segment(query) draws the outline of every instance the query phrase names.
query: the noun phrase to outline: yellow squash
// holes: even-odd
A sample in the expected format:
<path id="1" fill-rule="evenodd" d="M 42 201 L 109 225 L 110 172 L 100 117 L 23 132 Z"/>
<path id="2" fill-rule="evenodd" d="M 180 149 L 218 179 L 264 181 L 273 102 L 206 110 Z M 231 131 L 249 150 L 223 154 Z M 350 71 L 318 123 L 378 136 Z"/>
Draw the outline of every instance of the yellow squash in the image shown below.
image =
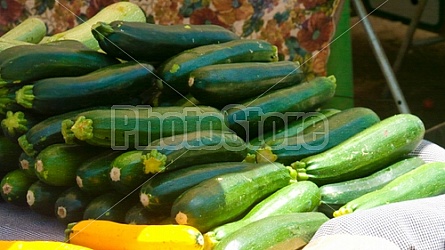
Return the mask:
<path id="1" fill-rule="evenodd" d="M 85 220 L 75 223 L 69 224 L 66 231 L 67 237 L 67 241 L 74 244 L 89 247 L 95 250 L 122 250 L 126 249 L 137 250 L 143 249 L 170 250 L 199 250 L 203 249 L 204 239 L 200 231 L 193 227 L 185 225 L 139 225 L 125 224 L 102 220 Z"/>
<path id="2" fill-rule="evenodd" d="M 76 245 L 63 242 L 51 241 L 10 241 L 0 240 L 0 249 L 3 250 L 93 250 L 90 248 Z"/>

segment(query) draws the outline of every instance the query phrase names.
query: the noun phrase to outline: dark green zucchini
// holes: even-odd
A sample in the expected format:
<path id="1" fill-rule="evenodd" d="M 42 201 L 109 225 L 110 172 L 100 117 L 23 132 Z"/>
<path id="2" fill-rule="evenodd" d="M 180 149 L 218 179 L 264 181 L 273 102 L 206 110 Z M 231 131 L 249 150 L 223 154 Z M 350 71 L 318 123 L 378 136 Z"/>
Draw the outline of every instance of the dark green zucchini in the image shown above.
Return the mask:
<path id="1" fill-rule="evenodd" d="M 80 76 L 62 77 L 55 77 L 38 80 L 29 85 L 26 85 L 17 91 L 16 100 L 19 104 L 38 113 L 49 115 L 54 115 L 89 107 L 95 106 L 119 104 L 132 104 L 130 101 L 152 85 L 153 71 L 153 65 L 131 61 L 106 66 L 89 73 Z"/>
<path id="2" fill-rule="evenodd" d="M 146 210 L 154 213 L 161 214 L 169 213 L 175 199 L 188 189 L 196 185 L 205 180 L 227 173 L 239 172 L 257 167 L 259 165 L 255 163 L 239 162 L 219 162 L 217 163 L 201 164 L 188 167 L 165 173 L 160 173 L 147 180 L 140 188 L 140 202 Z"/>
<path id="3" fill-rule="evenodd" d="M 226 223 L 233 221 L 238 217 L 245 213 L 257 203 L 279 189 L 290 184 L 292 179 L 292 170 L 279 163 L 264 163 L 255 168 L 235 173 L 227 173 L 204 181 L 183 192 L 174 202 L 171 211 L 171 218 L 175 220 L 177 224 L 185 224 L 193 226 L 204 233 L 211 229 Z"/>
<path id="4" fill-rule="evenodd" d="M 354 135 L 366 129 L 379 122 L 380 120 L 379 116 L 372 110 L 364 107 L 354 107 L 342 111 L 327 118 L 319 121 L 312 126 L 307 128 L 299 135 L 268 141 L 266 145 L 270 147 L 272 151 L 277 157 L 276 161 L 287 165 L 304 158 L 313 155 L 323 152 L 339 144 Z"/>
<path id="5" fill-rule="evenodd" d="M 84 145 L 57 143 L 59 144 L 53 144 L 42 150 L 35 158 L 35 171 L 38 178 L 47 184 L 55 186 L 72 186 L 76 185 L 76 171 L 82 163 L 94 156 L 104 151 L 104 149 L 100 148 L 92 147 L 88 145 Z"/>
<path id="6" fill-rule="evenodd" d="M 84 220 L 88 219 L 101 220 L 107 220 L 121 223 L 125 223 L 125 216 L 128 210 L 132 207 L 137 204 L 137 199 L 133 196 L 122 195 L 112 191 L 98 196 L 89 202 L 87 206 L 84 211 L 83 218 Z"/>
<path id="7" fill-rule="evenodd" d="M 182 134 L 164 137 L 152 142 L 144 151 L 143 160 L 145 173 L 153 173 L 171 171 L 194 165 L 218 162 L 232 162 L 243 161 L 247 155 L 247 148 L 244 140 L 232 132 L 216 130 L 201 130 Z"/>
<path id="8" fill-rule="evenodd" d="M 0 115 L 5 115 L 9 111 L 13 112 L 26 110 L 25 108 L 16 102 L 16 92 L 21 86 L 22 85 L 5 86 L 1 86 L 2 84 L 2 80 L 0 77 Z"/>
<path id="9" fill-rule="evenodd" d="M 28 206 L 34 211 L 40 214 L 55 217 L 54 210 L 55 203 L 57 199 L 68 187 L 53 186 L 49 185 L 39 180 L 31 185 L 28 190 L 26 197 Z"/>
<path id="10" fill-rule="evenodd" d="M 19 169 L 23 170 L 28 176 L 35 178 L 37 177 L 35 171 L 35 157 L 27 155 L 25 152 L 22 152 L 19 157 Z"/>
<path id="11" fill-rule="evenodd" d="M 188 84 L 191 95 L 197 99 L 200 103 L 217 107 L 222 107 L 229 104 L 233 104 L 243 100 L 259 96 L 269 91 L 283 88 L 298 84 L 303 80 L 304 75 L 299 63 L 291 61 L 280 61 L 276 62 L 250 62 L 219 64 L 201 67 L 191 72 Z"/>
<path id="12" fill-rule="evenodd" d="M 322 203 L 330 205 L 334 204 L 337 205 L 343 205 L 352 200 L 365 194 L 381 188 L 389 182 L 401 175 L 406 173 L 426 163 L 420 157 L 409 157 L 394 163 L 368 176 L 347 181 L 324 185 L 320 187 L 321 197 Z"/>
<path id="13" fill-rule="evenodd" d="M 431 197 L 443 194 L 445 193 L 445 185 L 443 185 L 445 178 L 445 162 L 430 162 L 422 165 L 394 179 L 381 188 L 361 196 L 347 203 L 334 212 L 334 217 L 338 217 L 356 211 L 363 210 L 392 203 L 423 198 Z"/>
<path id="14" fill-rule="evenodd" d="M 26 198 L 27 192 L 30 186 L 37 180 L 35 176 L 34 177 L 28 176 L 23 170 L 17 169 L 9 172 L 2 178 L 0 183 L 1 189 L 1 195 L 4 201 L 19 206 L 26 206 L 27 204 Z"/>
<path id="15" fill-rule="evenodd" d="M 7 172 L 18 169 L 17 168 L 17 162 L 21 153 L 23 152 L 19 145 L 2 134 L 0 132 L 0 172 Z"/>
<path id="16" fill-rule="evenodd" d="M 50 116 L 41 121 L 33 126 L 23 135 L 18 138 L 18 143 L 25 153 L 30 156 L 34 156 L 40 152 L 43 149 L 50 145 L 57 143 L 61 143 L 65 142 L 64 136 L 62 133 L 62 122 L 66 119 L 74 119 L 79 113 L 92 108 L 86 108 L 88 109 L 77 110 L 64 113 L 58 115 Z M 108 110 L 110 108 L 102 108 Z"/>
<path id="17" fill-rule="evenodd" d="M 158 214 L 152 213 L 148 210 L 147 210 L 142 204 L 138 203 L 133 206 L 129 208 L 125 215 L 125 223 L 127 224 L 142 225 L 154 225 L 167 224 L 165 223 L 171 224 L 166 220 L 170 220 L 170 216 L 168 215 L 162 216 Z"/>
<path id="18" fill-rule="evenodd" d="M 260 134 L 255 138 L 249 141 L 248 146 L 251 153 L 252 153 L 265 146 L 271 141 L 278 140 L 283 138 L 290 137 L 300 134 L 304 131 L 305 128 L 312 126 L 317 122 L 321 120 L 324 120 L 333 115 L 341 111 L 342 110 L 336 109 L 322 109 L 318 111 L 303 112 L 295 120 L 288 123 L 285 123 L 283 128 L 279 128 L 276 130 L 272 130 L 265 133 Z"/>
<path id="19" fill-rule="evenodd" d="M 69 188 L 59 195 L 55 203 L 55 215 L 58 221 L 64 224 L 72 223 L 73 222 L 77 222 L 83 219 L 83 215 L 86 208 L 89 203 L 93 200 L 94 196 L 87 194 L 81 190 L 76 186 Z"/>
<path id="20" fill-rule="evenodd" d="M 299 213 L 294 213 L 272 216 L 259 220 L 248 225 L 222 239 L 220 243 L 215 246 L 214 250 L 253 250 L 276 249 L 301 249 L 309 242 L 320 227 L 323 224 L 330 219 L 323 214 L 318 212 L 303 212 Z"/>
<path id="21" fill-rule="evenodd" d="M 29 129 L 38 123 L 46 118 L 46 116 L 38 115 L 39 114 L 34 114 L 25 110 L 21 111 L 15 111 L 17 112 L 9 111 L 6 112 L 6 117 L 1 120 L 1 128 L 4 135 L 15 141 L 24 134 L 26 134 Z"/>
<path id="22" fill-rule="evenodd" d="M 92 31 L 94 36 L 99 43 L 100 48 L 108 54 L 121 59 L 128 60 L 140 60 L 150 62 L 161 62 L 185 50 L 191 49 L 195 47 L 211 44 L 217 44 L 239 39 L 236 34 L 221 26 L 213 25 L 193 25 L 187 24 L 165 25 L 155 24 L 143 22 L 114 21 L 110 23 L 100 22 L 92 26 Z"/>
<path id="23" fill-rule="evenodd" d="M 123 151 L 105 151 L 104 153 L 98 154 L 83 162 L 79 167 L 76 172 L 76 182 L 78 187 L 84 192 L 93 195 L 97 195 L 105 193 L 113 189 L 111 185 L 110 173 L 111 165 L 114 159 L 125 152 Z"/>
<path id="24" fill-rule="evenodd" d="M 320 185 L 348 180 L 367 176 L 383 168 L 405 156 L 417 147 L 423 138 L 425 130 L 424 124 L 417 116 L 410 114 L 398 114 L 387 118 L 362 131 L 330 149 L 318 154 L 304 158 L 291 164 L 293 168 L 297 169 L 299 181 L 308 179 L 313 181 Z"/>
<path id="25" fill-rule="evenodd" d="M 32 46 L 26 45 L 20 45 L 9 48 L 0 52 L 0 77 L 6 84 L 29 83 L 41 79 L 54 77 L 77 76 L 83 75 L 103 67 L 118 63 L 118 60 L 106 54 L 88 48 L 78 41 L 72 40 L 64 40 L 47 43 L 37 44 Z"/>
<path id="26" fill-rule="evenodd" d="M 190 74 L 192 71 L 205 66 L 216 64 L 243 62 L 271 62 L 278 61 L 277 47 L 264 40 L 246 39 L 240 39 L 218 44 L 205 45 L 184 51 L 168 59 L 157 68 L 157 73 L 161 79 L 159 85 L 163 86 L 162 92 L 187 94 L 188 90 L 188 82 Z"/>
<path id="27" fill-rule="evenodd" d="M 204 106 L 188 107 L 161 107 L 121 105 L 117 105 L 107 110 L 100 109 L 96 110 L 91 110 L 78 114 L 77 118 L 70 120 L 65 120 L 63 124 L 65 128 L 61 131 L 65 136 L 67 142 L 77 140 L 83 141 L 89 144 L 121 150 L 134 149 L 142 149 L 148 146 L 151 142 L 160 138 L 194 131 L 211 129 L 216 130 L 228 130 L 224 123 L 224 116 L 218 109 L 211 107 Z"/>
<path id="28" fill-rule="evenodd" d="M 278 190 L 257 204 L 244 216 L 239 220 L 222 225 L 211 230 L 204 235 L 205 245 L 213 246 L 213 247 L 226 237 L 247 225 L 254 222 L 267 217 L 284 214 L 295 213 L 312 212 L 317 208 L 320 203 L 320 191 L 317 185 L 309 181 L 302 181 L 293 183 Z"/>
<path id="29" fill-rule="evenodd" d="M 335 93 L 336 85 L 336 80 L 333 75 L 328 77 L 317 77 L 311 80 L 303 82 L 297 85 L 273 91 L 266 93 L 260 97 L 245 101 L 240 104 L 228 105 L 222 110 L 226 115 L 226 125 L 247 141 L 269 131 L 274 127 L 283 127 L 290 119 L 301 116 L 301 112 L 313 111 L 324 103 L 331 99 Z"/>

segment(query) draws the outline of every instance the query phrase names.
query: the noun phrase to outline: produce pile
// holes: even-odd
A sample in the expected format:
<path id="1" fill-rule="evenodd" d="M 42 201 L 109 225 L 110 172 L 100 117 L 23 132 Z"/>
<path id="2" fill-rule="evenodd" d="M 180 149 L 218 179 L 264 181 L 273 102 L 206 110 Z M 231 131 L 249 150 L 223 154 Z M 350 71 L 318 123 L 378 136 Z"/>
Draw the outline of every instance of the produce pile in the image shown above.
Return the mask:
<path id="1" fill-rule="evenodd" d="M 0 108 L 2 133 L 0 139 L 1 195 L 4 201 L 19 206 L 28 206 L 32 211 L 54 217 L 66 226 L 67 243 L 60 243 L 75 249 L 247 249 L 287 248 L 305 245 L 323 223 L 333 217 L 394 202 L 438 195 L 445 192 L 439 183 L 445 180 L 444 163 L 426 163 L 419 158 L 407 156 L 423 139 L 425 129 L 421 120 L 414 115 L 401 114 L 381 120 L 372 110 L 362 107 L 340 110 L 323 106 L 335 95 L 336 81 L 334 76 L 307 78 L 297 62 L 279 60 L 275 45 L 263 40 L 241 39 L 232 32 L 215 25 L 188 25 L 166 26 L 147 23 L 144 15 L 135 4 L 120 2 L 108 6 L 88 21 L 66 32 L 47 37 L 37 27 L 42 24 L 32 18 L 0 38 Z M 24 242 L 0 242 L 0 244 L 28 244 Z"/>

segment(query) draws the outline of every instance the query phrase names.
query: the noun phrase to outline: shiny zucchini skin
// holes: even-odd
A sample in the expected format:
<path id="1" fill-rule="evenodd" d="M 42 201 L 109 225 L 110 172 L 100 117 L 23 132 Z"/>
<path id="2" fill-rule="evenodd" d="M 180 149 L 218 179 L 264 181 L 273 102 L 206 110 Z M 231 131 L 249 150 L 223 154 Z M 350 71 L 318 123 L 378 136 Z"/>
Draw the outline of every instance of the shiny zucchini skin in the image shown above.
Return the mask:
<path id="1" fill-rule="evenodd" d="M 186 107 L 170 106 L 172 107 L 154 107 L 142 105 L 137 106 L 127 105 L 115 105 L 110 109 L 106 110 L 102 109 L 95 109 L 84 112 L 78 114 L 77 118 L 64 120 L 64 128 L 62 132 L 65 136 L 65 141 L 72 142 L 78 140 L 92 145 L 116 149 L 116 150 L 139 149 L 143 149 L 148 146 L 151 142 L 160 138 L 194 131 L 210 129 L 217 130 L 228 130 L 224 123 L 224 117 L 220 110 L 215 108 L 206 106 Z"/>
<path id="2" fill-rule="evenodd" d="M 37 180 L 35 176 L 34 177 L 30 176 L 20 169 L 16 169 L 9 172 L 1 179 L 0 185 L 1 191 L 0 189 L 1 196 L 3 200 L 9 203 L 19 206 L 26 206 L 27 202 L 26 198 L 27 192 L 30 186 Z"/>
<path id="3" fill-rule="evenodd" d="M 58 143 L 50 145 L 41 151 L 36 155 L 35 162 L 35 171 L 38 178 L 45 183 L 54 186 L 76 186 L 76 172 L 80 165 L 98 154 L 105 149 L 99 148 L 95 148 L 88 145 L 80 145 L 72 144 Z"/>
<path id="4" fill-rule="evenodd" d="M 237 173 L 228 173 L 204 181 L 187 190 L 178 197 L 174 202 L 171 211 L 171 218 L 178 224 L 185 224 L 193 226 L 204 233 L 215 227 L 234 220 L 246 212 L 256 203 L 262 200 L 279 189 L 290 184 L 292 178 L 290 169 L 279 163 L 264 163 L 255 168 Z"/>
<path id="5" fill-rule="evenodd" d="M 60 194 L 56 200 L 54 206 L 54 211 L 56 219 L 60 222 L 64 224 L 72 223 L 73 222 L 77 222 L 83 219 L 84 211 L 89 203 L 93 200 L 94 196 L 89 195 L 81 190 L 76 186 L 74 186 L 69 188 Z"/>
<path id="6" fill-rule="evenodd" d="M 302 181 L 293 183 L 278 190 L 257 204 L 245 215 L 240 219 L 215 228 L 205 234 L 204 237 L 206 243 L 214 247 L 220 241 L 229 235 L 249 224 L 264 218 L 277 215 L 292 213 L 301 213 L 314 211 L 320 203 L 320 191 L 317 185 L 309 181 Z"/>
<path id="7" fill-rule="evenodd" d="M 200 130 L 168 137 L 164 137 L 152 142 L 144 151 L 143 159 L 144 163 L 144 172 L 148 173 L 167 172 L 194 165 L 218 162 L 229 162 L 243 161 L 247 155 L 247 148 L 244 140 L 232 132 L 216 130 Z"/>
<path id="8" fill-rule="evenodd" d="M 379 206 L 396 202 L 430 197 L 440 195 L 445 193 L 445 186 L 443 185 L 445 178 L 445 162 L 430 162 L 422 165 L 394 179 L 381 188 L 363 195 L 347 203 L 334 212 L 334 217 L 337 217 L 357 211 L 364 210 Z"/>
<path id="9" fill-rule="evenodd" d="M 366 129 L 379 122 L 380 120 L 379 116 L 371 109 L 362 107 L 354 107 L 342 111 L 327 118 L 319 121 L 312 126 L 307 128 L 299 135 L 268 141 L 266 145 L 270 147 L 272 151 L 277 157 L 277 161 L 287 165 L 303 158 L 323 152 L 339 144 L 354 135 Z"/>
<path id="10" fill-rule="evenodd" d="M 277 47 L 264 40 L 246 39 L 240 39 L 218 44 L 205 45 L 184 51 L 172 57 L 165 61 L 158 67 L 157 72 L 161 79 L 159 84 L 164 92 L 186 94 L 188 91 L 188 84 L 190 73 L 195 70 L 201 67 L 216 64 L 243 62 L 271 62 L 278 61 Z"/>
<path id="11" fill-rule="evenodd" d="M 334 96 L 336 87 L 336 80 L 334 76 L 318 77 L 293 86 L 284 88 L 266 93 L 260 97 L 247 100 L 240 104 L 228 105 L 222 110 L 226 116 L 226 122 L 227 126 L 247 141 L 271 130 L 274 126 L 279 127 L 283 127 L 286 122 L 294 117 L 301 116 L 301 112 L 313 111 Z"/>
<path id="12" fill-rule="evenodd" d="M 257 163 L 239 162 L 218 162 L 214 163 L 202 164 L 191 166 L 166 173 L 160 173 L 147 180 L 140 188 L 140 201 L 144 208 L 148 211 L 159 214 L 170 214 L 170 210 L 176 198 L 188 189 L 196 185 L 205 180 L 227 173 L 239 172 L 257 167 Z"/>
<path id="13" fill-rule="evenodd" d="M 196 98 L 200 103 L 212 106 L 221 107 L 230 104 L 238 103 L 240 101 L 259 96 L 268 91 L 274 90 L 298 84 L 303 81 L 304 75 L 299 63 L 291 61 L 279 61 L 277 62 L 249 62 L 209 65 L 196 69 L 190 73 L 189 84 L 189 90 L 192 96 Z"/>
<path id="14" fill-rule="evenodd" d="M 217 44 L 239 39 L 236 34 L 221 26 L 213 25 L 196 25 L 186 24 L 164 25 L 141 22 L 115 21 L 109 23 L 99 22 L 92 26 L 92 32 L 99 44 L 100 48 L 108 54 L 121 59 L 128 60 L 139 60 L 151 62 L 161 62 L 183 51 L 200 46 L 212 44 Z"/>
<path id="15" fill-rule="evenodd" d="M 130 196 L 124 195 L 112 191 L 98 196 L 89 202 L 84 211 L 83 216 L 84 220 L 90 219 L 101 220 L 107 220 L 121 223 L 125 223 L 125 216 L 128 210 L 137 203 L 137 201 L 134 196 Z"/>
<path id="16" fill-rule="evenodd" d="M 27 203 L 31 210 L 41 214 L 53 217 L 55 216 L 54 209 L 55 203 L 57 199 L 64 191 L 68 189 L 68 187 L 54 186 L 45 183 L 39 180 L 37 180 L 29 187 L 26 195 Z"/>
<path id="17" fill-rule="evenodd" d="M 298 172 L 298 180 L 310 179 L 318 184 L 325 184 L 349 180 L 366 176 L 371 174 L 379 170 L 405 156 L 417 147 L 423 138 L 425 131 L 424 125 L 420 118 L 411 114 L 398 114 L 384 119 L 370 127 L 354 135 L 348 139 L 330 149 L 318 154 L 304 158 L 299 161 L 292 163 L 292 167 L 296 168 Z"/>
<path id="18" fill-rule="evenodd" d="M 88 73 L 103 67 L 118 63 L 118 60 L 103 53 L 89 49 L 79 42 L 74 40 L 63 40 L 50 43 L 31 45 L 33 46 L 24 45 L 20 45 L 9 48 L 0 52 L 0 77 L 7 84 L 15 84 L 20 83 L 24 84 L 41 79 L 53 77 L 78 76 Z"/>
<path id="19" fill-rule="evenodd" d="M 368 176 L 347 181 L 335 183 L 327 184 L 320 187 L 321 197 L 321 202 L 330 205 L 334 204 L 337 205 L 342 205 L 365 194 L 381 188 L 394 179 L 426 163 L 420 157 L 409 157 L 398 161 Z"/>
<path id="20" fill-rule="evenodd" d="M 120 155 L 126 151 L 109 151 L 107 150 L 97 155 L 82 163 L 79 167 L 76 172 L 76 182 L 78 187 L 84 192 L 91 195 L 99 195 L 107 192 L 113 190 L 113 188 L 111 185 L 111 180 L 109 175 L 111 167 L 112 162 Z"/>
<path id="21" fill-rule="evenodd" d="M 130 104 L 131 98 L 137 96 L 152 85 L 153 72 L 154 67 L 149 64 L 130 61 L 106 66 L 89 73 L 80 76 L 64 77 L 55 77 L 38 80 L 29 85 L 26 85 L 17 91 L 16 100 L 19 104 L 26 108 L 41 114 L 54 115 L 94 106 L 120 104 Z"/>
<path id="22" fill-rule="evenodd" d="M 271 216 L 252 223 L 235 232 L 221 240 L 221 242 L 215 246 L 214 250 L 252 250 L 275 249 L 299 249 L 305 246 L 310 240 L 322 224 L 329 220 L 329 218 L 323 214 L 318 212 L 302 212 L 300 213 L 293 213 Z"/>

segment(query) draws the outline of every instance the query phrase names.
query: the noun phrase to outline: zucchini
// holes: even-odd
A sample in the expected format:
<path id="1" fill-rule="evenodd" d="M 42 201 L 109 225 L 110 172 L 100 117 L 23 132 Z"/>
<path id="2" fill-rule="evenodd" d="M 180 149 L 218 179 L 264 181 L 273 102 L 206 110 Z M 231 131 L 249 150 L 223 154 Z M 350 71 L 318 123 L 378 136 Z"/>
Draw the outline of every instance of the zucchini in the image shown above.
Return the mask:
<path id="1" fill-rule="evenodd" d="M 268 141 L 266 145 L 270 147 L 272 151 L 277 157 L 277 161 L 287 165 L 303 158 L 323 152 L 339 144 L 354 135 L 366 129 L 379 122 L 380 120 L 379 116 L 372 110 L 364 107 L 354 107 L 342 111 L 327 118 L 319 121 L 312 126 L 307 128 L 299 135 Z"/>
<path id="2" fill-rule="evenodd" d="M 23 111 L 26 109 L 16 102 L 16 91 L 22 86 L 18 85 L 13 85 L 15 86 L 8 85 L 4 86 L 1 84 L 6 84 L 6 82 L 2 82 L 1 78 L 0 81 L 0 115 L 6 115 L 8 111 L 14 112 L 19 111 Z"/>
<path id="3" fill-rule="evenodd" d="M 190 74 L 192 71 L 205 66 L 216 64 L 243 62 L 271 62 L 278 61 L 277 47 L 264 40 L 246 39 L 239 39 L 223 43 L 206 45 L 190 49 L 180 53 L 168 59 L 157 68 L 157 73 L 160 77 L 159 82 L 163 92 L 186 94 L 188 91 L 188 82 Z"/>
<path id="4" fill-rule="evenodd" d="M 197 99 L 200 103 L 212 106 L 221 107 L 254 97 L 260 96 L 269 91 L 283 88 L 298 84 L 303 80 L 304 75 L 298 62 L 288 61 L 279 61 L 277 62 L 248 62 L 221 64 L 212 65 L 201 67 L 191 72 L 188 84 L 191 95 Z"/>
<path id="5" fill-rule="evenodd" d="M 409 153 L 417 147 L 423 138 L 425 131 L 424 123 L 417 116 L 410 114 L 399 114 L 389 117 L 358 133 L 334 147 L 323 152 L 300 160 L 292 163 L 292 167 L 297 169 L 299 181 L 308 179 L 320 184 L 325 184 L 349 180 L 366 176 L 371 174 L 398 160 Z"/>
<path id="6" fill-rule="evenodd" d="M 334 204 L 337 205 L 343 205 L 356 198 L 365 194 L 381 188 L 394 179 L 426 163 L 420 157 L 409 157 L 398 161 L 368 176 L 347 181 L 335 183 L 327 184 L 320 187 L 321 197 L 322 203 L 330 205 Z"/>
<path id="7" fill-rule="evenodd" d="M 127 224 L 140 225 L 153 225 L 168 224 L 172 224 L 166 221 L 170 219 L 169 215 L 162 216 L 161 215 L 152 213 L 144 207 L 141 203 L 138 203 L 133 206 L 129 208 L 125 215 L 125 223 Z"/>
<path id="8" fill-rule="evenodd" d="M 35 178 L 37 177 L 35 171 L 35 157 L 30 156 L 28 155 L 24 152 L 22 152 L 19 156 L 19 169 L 23 170 L 28 176 Z"/>
<path id="9" fill-rule="evenodd" d="M 31 43 L 20 41 L 15 40 L 7 39 L 0 37 L 0 52 L 6 49 L 19 45 L 33 45 L 35 44 Z M 1 83 L 1 78 L 0 81 Z"/>
<path id="10" fill-rule="evenodd" d="M 247 155 L 246 145 L 243 139 L 233 133 L 228 131 L 210 130 L 201 130 L 182 134 L 164 137 L 152 142 L 144 151 L 143 160 L 145 173 L 155 173 L 163 171 L 170 171 L 194 165 L 218 162 L 229 162 L 243 161 Z"/>
<path id="11" fill-rule="evenodd" d="M 140 202 L 147 211 L 158 214 L 164 214 L 169 212 L 176 198 L 180 196 L 183 192 L 205 180 L 213 178 L 222 174 L 228 173 L 241 172 L 245 170 L 252 169 L 259 165 L 255 163 L 241 162 L 216 162 L 218 163 L 200 164 L 191 166 L 166 173 L 160 173 L 156 175 L 144 182 L 140 189 Z"/>
<path id="12" fill-rule="evenodd" d="M 55 34 L 49 37 L 44 41 L 48 42 L 64 40 L 75 40 L 79 41 L 84 44 L 91 49 L 96 50 L 100 49 L 98 42 L 94 36 L 92 30 L 91 31 L 92 26 L 98 22 L 104 22 L 106 23 L 118 20 L 140 22 L 146 22 L 146 16 L 144 12 L 137 4 L 131 2 L 123 1 L 110 4 L 102 9 L 88 20 L 84 21 L 76 26 L 66 31 Z"/>
<path id="13" fill-rule="evenodd" d="M 76 172 L 76 182 L 78 187 L 84 192 L 91 195 L 97 195 L 105 193 L 112 190 L 111 181 L 109 174 L 110 173 L 111 165 L 114 159 L 123 153 L 123 151 L 108 151 L 107 151 L 92 157 L 82 163 L 79 167 Z"/>
<path id="14" fill-rule="evenodd" d="M 92 31 L 94 36 L 99 43 L 100 48 L 108 54 L 121 59 L 128 60 L 138 60 L 152 62 L 161 62 L 184 51 L 195 47 L 212 44 L 217 44 L 239 39 L 237 35 L 231 31 L 221 26 L 208 24 L 199 25 L 183 24 L 165 25 L 155 24 L 144 22 L 131 22 L 118 20 L 110 23 L 102 22 L 98 22 L 92 26 Z"/>
<path id="15" fill-rule="evenodd" d="M 0 125 L 4 135 L 9 138 L 15 141 L 21 136 L 25 134 L 28 130 L 39 122 L 46 118 L 45 116 L 31 113 L 33 112 L 29 112 L 25 111 L 15 111 L 17 112 L 9 111 L 6 112 L 6 118 L 2 119 Z"/>
<path id="16" fill-rule="evenodd" d="M 40 214 L 55 217 L 54 210 L 55 203 L 57 199 L 68 187 L 64 187 L 56 186 L 49 185 L 39 180 L 37 180 L 29 187 L 26 195 L 27 203 L 31 210 Z"/>
<path id="17" fill-rule="evenodd" d="M 60 222 L 64 224 L 68 224 L 70 223 L 79 221 L 83 219 L 84 210 L 86 209 L 87 205 L 91 202 L 94 197 L 80 190 L 77 186 L 72 186 L 74 187 L 69 188 L 59 195 L 55 202 L 55 207 L 54 207 L 56 219 Z"/>
<path id="18" fill-rule="evenodd" d="M 30 46 L 26 45 L 20 45 L 9 48 L 0 52 L 0 78 L 7 84 L 27 84 L 37 80 L 54 77 L 80 76 L 101 68 L 107 66 L 119 63 L 117 59 L 102 53 L 89 49 L 78 42 L 74 40 L 67 40 Z"/>
<path id="19" fill-rule="evenodd" d="M 292 213 L 311 212 L 315 210 L 320 203 L 320 192 L 318 186 L 312 182 L 307 181 L 293 183 L 278 190 L 257 204 L 244 216 L 239 220 L 222 225 L 211 230 L 204 235 L 205 245 L 210 249 L 216 245 L 226 237 L 247 225 L 254 222 L 267 217 L 284 214 Z"/>
<path id="20" fill-rule="evenodd" d="M 254 152 L 259 149 L 264 147 L 271 141 L 277 140 L 301 134 L 305 128 L 313 126 L 317 122 L 321 120 L 325 120 L 329 117 L 341 111 L 342 110 L 330 108 L 328 109 L 322 109 L 318 111 L 305 112 L 303 113 L 293 121 L 284 124 L 284 128 L 279 128 L 276 130 L 272 130 L 265 133 L 259 134 L 258 137 L 251 139 L 248 144 L 249 150 L 250 152 Z"/>
<path id="21" fill-rule="evenodd" d="M 71 145 L 62 143 L 58 143 L 49 146 L 41 151 L 35 158 L 35 171 L 38 178 L 44 183 L 55 186 L 72 186 L 76 185 L 76 171 L 82 163 L 101 152 L 100 149 L 84 145 Z"/>
<path id="22" fill-rule="evenodd" d="M 222 110 L 226 115 L 226 122 L 227 126 L 247 141 L 271 130 L 274 126 L 278 127 L 282 127 L 291 119 L 301 116 L 301 112 L 313 111 L 333 97 L 336 87 L 336 80 L 333 75 L 328 77 L 317 77 L 311 80 L 303 82 L 294 86 L 272 91 L 264 94 L 260 97 L 247 100 L 240 104 L 228 105 Z"/>
<path id="23" fill-rule="evenodd" d="M 392 203 L 429 197 L 440 195 L 445 193 L 445 187 L 443 184 L 445 180 L 445 162 L 430 162 L 422 165 L 396 178 L 381 188 L 363 195 L 347 203 L 334 212 L 333 216 L 337 217 L 357 211 L 367 209 Z"/>
<path id="24" fill-rule="evenodd" d="M 37 17 L 30 16 L 24 20 L 19 24 L 11 29 L 1 36 L 2 39 L 6 39 L 26 42 L 34 44 L 38 43 L 46 36 L 47 32 L 47 28 L 45 22 L 41 19 Z"/>
<path id="25" fill-rule="evenodd" d="M 54 115 L 89 107 L 103 105 L 124 104 L 128 104 L 131 99 L 150 87 L 152 83 L 153 73 L 153 65 L 131 61 L 107 66 L 86 74 L 80 76 L 64 77 L 55 77 L 38 80 L 29 85 L 26 85 L 17 91 L 16 98 L 16 102 L 26 108 L 41 114 Z"/>
<path id="26" fill-rule="evenodd" d="M 70 142 L 78 140 L 97 146 L 112 148 L 116 150 L 142 149 L 148 146 L 151 142 L 160 138 L 194 131 L 211 129 L 216 130 L 228 130 L 224 123 L 224 116 L 217 108 L 203 106 L 191 107 L 154 107 L 142 105 L 137 106 L 125 105 L 114 105 L 111 109 L 105 110 L 101 109 L 91 110 L 78 114 L 77 118 L 72 120 L 65 120 L 63 123 L 64 128 L 62 132 L 65 136 L 65 141 Z"/>
<path id="27" fill-rule="evenodd" d="M 267 217 L 252 223 L 246 226 L 226 237 L 222 239 L 220 243 L 215 246 L 214 250 L 253 250 L 276 249 L 300 249 L 306 245 L 311 239 L 322 224 L 329 220 L 324 214 L 317 212 L 302 212 L 300 213 L 292 213 Z"/>
<path id="28" fill-rule="evenodd" d="M 89 202 L 84 211 L 83 216 L 84 220 L 90 219 L 99 220 L 105 220 L 123 223 L 125 222 L 125 216 L 128 210 L 137 203 L 135 196 L 129 196 L 116 193 L 114 191 L 99 195 Z"/>
<path id="29" fill-rule="evenodd" d="M 0 172 L 7 172 L 18 169 L 17 168 L 17 162 L 22 151 L 19 145 L 2 134 L 0 132 Z"/>
<path id="30" fill-rule="evenodd" d="M 199 230 L 204 233 L 215 227 L 234 220 L 250 209 L 254 205 L 282 187 L 289 185 L 292 179 L 291 174 L 292 170 L 279 163 L 264 163 L 255 168 L 235 173 L 227 173 L 204 181 L 183 192 L 173 203 L 171 211 L 171 218 L 175 220 L 177 224 L 186 224 L 195 227 Z"/>
<path id="31" fill-rule="evenodd" d="M 26 195 L 29 188 L 36 180 L 36 177 L 31 177 L 24 172 L 24 171 L 20 169 L 16 169 L 9 172 L 2 178 L 0 183 L 1 189 L 1 196 L 3 200 L 9 203 L 19 206 L 26 206 L 27 204 L 26 199 Z"/>

